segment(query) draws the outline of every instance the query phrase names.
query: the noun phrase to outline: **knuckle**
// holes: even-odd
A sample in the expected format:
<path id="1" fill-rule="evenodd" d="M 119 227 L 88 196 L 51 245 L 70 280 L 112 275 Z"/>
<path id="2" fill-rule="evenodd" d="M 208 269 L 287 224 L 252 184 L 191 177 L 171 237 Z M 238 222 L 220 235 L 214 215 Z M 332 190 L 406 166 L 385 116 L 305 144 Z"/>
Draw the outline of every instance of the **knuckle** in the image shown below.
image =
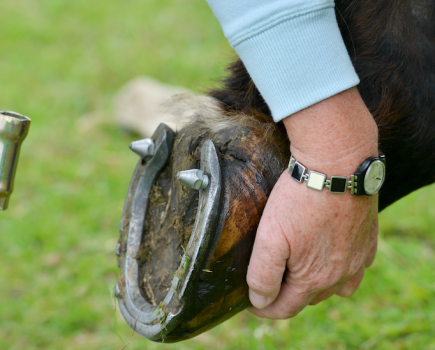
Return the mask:
<path id="1" fill-rule="evenodd" d="M 344 288 L 338 293 L 337 294 L 342 297 L 347 298 L 351 297 L 355 292 L 356 290 L 351 289 L 346 287 L 347 288 Z"/>
<path id="2" fill-rule="evenodd" d="M 330 275 L 324 276 L 317 281 L 314 288 L 313 289 L 314 292 L 320 292 L 325 290 L 339 283 L 341 283 L 340 282 L 342 278 L 341 274 L 335 274 L 335 273 Z"/>
<path id="3" fill-rule="evenodd" d="M 275 317 L 278 319 L 288 319 L 296 316 L 300 311 L 301 310 L 291 310 L 278 309 L 275 313 Z"/>
<path id="4" fill-rule="evenodd" d="M 322 275 L 310 276 L 310 278 L 306 278 L 298 281 L 298 283 L 294 286 L 295 292 L 301 295 L 305 295 L 316 294 L 324 290 L 329 288 L 331 284 L 331 281 L 329 276 L 325 274 Z"/>
<path id="5" fill-rule="evenodd" d="M 356 270 L 354 274 L 353 270 L 349 269 L 345 271 L 344 271 L 338 280 L 337 283 L 341 283 L 345 282 L 351 278 L 356 272 Z"/>
<path id="6" fill-rule="evenodd" d="M 273 285 L 268 283 L 262 282 L 255 278 L 248 275 L 247 278 L 247 283 L 250 289 L 259 294 L 269 296 L 276 294 L 276 286 Z"/>
<path id="7" fill-rule="evenodd" d="M 360 270 L 364 263 L 364 260 L 361 258 L 359 258 L 354 260 L 354 261 L 347 265 L 342 266 L 336 269 L 334 276 L 331 277 L 331 281 L 335 282 L 334 283 L 333 285 L 345 282 L 357 274 Z"/>
<path id="8" fill-rule="evenodd" d="M 338 285 L 346 281 L 356 274 L 357 271 L 353 272 L 348 270 L 340 270 L 330 274 L 324 275 L 318 278 L 310 289 L 313 292 L 319 293 L 324 291 L 330 288 Z"/>
<path id="9" fill-rule="evenodd" d="M 354 281 L 349 281 L 342 285 L 342 286 L 338 292 L 336 294 L 342 297 L 348 298 L 349 297 L 350 297 L 355 293 L 358 288 L 358 286 L 359 284 Z"/>
<path id="10" fill-rule="evenodd" d="M 317 283 L 311 288 L 312 292 L 318 293 L 329 288 L 331 284 L 331 282 L 325 279 L 320 279 L 322 280 L 317 281 Z"/>
<path id="11" fill-rule="evenodd" d="M 365 260 L 366 259 L 362 258 L 356 261 L 348 267 L 343 276 L 345 280 L 346 280 L 356 275 L 360 270 L 363 265 L 364 267 Z"/>

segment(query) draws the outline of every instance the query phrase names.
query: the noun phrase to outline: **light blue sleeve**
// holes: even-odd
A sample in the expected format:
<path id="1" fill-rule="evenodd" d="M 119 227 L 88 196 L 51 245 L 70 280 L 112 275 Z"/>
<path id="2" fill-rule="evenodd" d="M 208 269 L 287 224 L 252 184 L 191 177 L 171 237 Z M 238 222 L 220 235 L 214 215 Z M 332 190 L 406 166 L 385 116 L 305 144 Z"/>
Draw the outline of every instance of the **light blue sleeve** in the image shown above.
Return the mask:
<path id="1" fill-rule="evenodd" d="M 271 110 L 274 120 L 278 121 L 294 113 L 358 84 L 359 80 L 346 49 L 336 20 L 333 0 L 207 0 L 215 15 L 219 21 L 228 40 L 243 62 L 257 87 Z"/>

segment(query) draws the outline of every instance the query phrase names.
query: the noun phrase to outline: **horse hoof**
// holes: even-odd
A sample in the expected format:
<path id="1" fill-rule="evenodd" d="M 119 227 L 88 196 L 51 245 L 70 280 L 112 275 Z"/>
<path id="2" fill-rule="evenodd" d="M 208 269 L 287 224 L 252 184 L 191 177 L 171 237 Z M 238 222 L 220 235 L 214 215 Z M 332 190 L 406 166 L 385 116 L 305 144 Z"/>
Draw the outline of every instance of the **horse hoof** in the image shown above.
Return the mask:
<path id="1" fill-rule="evenodd" d="M 263 130 L 260 122 L 257 127 L 233 120 L 232 125 L 223 124 L 213 129 L 205 120 L 197 120 L 176 133 L 164 124 L 160 124 L 148 144 L 154 144 L 153 155 L 139 153 L 140 159 L 132 177 L 125 204 L 117 249 L 118 263 L 123 273 L 115 288 L 121 311 L 125 319 L 138 334 L 155 341 L 175 342 L 193 337 L 224 321 L 247 307 L 249 302 L 246 274 L 257 227 L 268 197 L 276 181 L 286 167 L 289 145 L 284 141 L 280 144 L 267 139 L 270 132 Z M 276 139 L 285 139 L 275 130 Z"/>

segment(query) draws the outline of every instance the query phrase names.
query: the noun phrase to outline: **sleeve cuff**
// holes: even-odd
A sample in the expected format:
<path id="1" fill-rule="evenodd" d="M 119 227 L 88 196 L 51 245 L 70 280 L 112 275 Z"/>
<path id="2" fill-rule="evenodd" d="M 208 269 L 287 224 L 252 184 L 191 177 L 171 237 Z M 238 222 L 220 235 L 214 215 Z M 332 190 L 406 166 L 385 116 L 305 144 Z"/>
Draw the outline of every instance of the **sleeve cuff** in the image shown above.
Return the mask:
<path id="1" fill-rule="evenodd" d="M 290 115 L 358 84 L 359 80 L 346 49 L 338 27 L 333 6 L 305 11 L 286 13 L 281 13 L 273 18 L 268 18 L 266 24 L 258 23 L 255 27 L 228 38 L 230 43 L 234 48 L 243 62 L 257 87 L 271 110 L 274 120 L 278 121 Z"/>

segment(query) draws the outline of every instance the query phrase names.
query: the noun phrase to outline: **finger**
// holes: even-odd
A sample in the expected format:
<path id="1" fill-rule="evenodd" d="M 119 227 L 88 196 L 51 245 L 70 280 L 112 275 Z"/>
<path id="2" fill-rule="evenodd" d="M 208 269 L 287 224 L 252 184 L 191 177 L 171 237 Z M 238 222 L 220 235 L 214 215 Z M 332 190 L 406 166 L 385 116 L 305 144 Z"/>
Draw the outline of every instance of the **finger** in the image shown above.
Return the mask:
<path id="1" fill-rule="evenodd" d="M 309 304 L 310 305 L 315 305 L 329 298 L 338 292 L 339 289 L 341 288 L 342 284 L 338 284 L 340 285 L 333 286 L 319 293 Z"/>
<path id="2" fill-rule="evenodd" d="M 336 293 L 338 295 L 342 297 L 349 297 L 353 295 L 355 293 L 359 286 L 363 278 L 365 270 L 365 266 L 361 266 L 361 267 L 356 274 L 346 281 Z"/>
<path id="3" fill-rule="evenodd" d="M 376 254 L 377 250 L 378 238 L 378 217 L 376 216 L 375 222 L 372 228 L 371 232 L 369 252 L 366 259 L 365 264 L 365 268 L 369 267 L 373 264 Z"/>
<path id="4" fill-rule="evenodd" d="M 258 316 L 263 318 L 276 319 L 287 319 L 296 316 L 300 312 L 313 300 L 317 293 L 305 292 L 302 291 L 293 284 L 289 284 L 284 281 L 281 286 L 279 294 L 273 303 L 262 309 L 250 308 L 249 311 Z"/>
<path id="5" fill-rule="evenodd" d="M 255 240 L 254 246 L 249 265 L 247 277 L 247 282 L 250 288 L 249 295 L 251 303 L 257 308 L 263 308 L 270 304 L 274 301 L 280 290 L 283 277 L 286 267 L 286 263 L 290 254 L 288 242 L 282 234 L 280 228 L 275 225 L 273 215 L 267 215 L 270 213 L 265 212 L 260 223 Z"/>

